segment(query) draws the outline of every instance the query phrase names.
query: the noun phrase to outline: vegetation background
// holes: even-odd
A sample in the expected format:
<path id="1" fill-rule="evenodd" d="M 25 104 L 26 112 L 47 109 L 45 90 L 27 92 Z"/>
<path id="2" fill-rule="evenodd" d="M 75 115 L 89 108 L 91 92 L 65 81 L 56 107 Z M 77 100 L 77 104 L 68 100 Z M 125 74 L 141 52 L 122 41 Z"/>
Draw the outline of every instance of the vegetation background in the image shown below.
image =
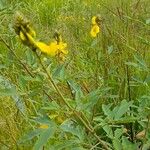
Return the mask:
<path id="1" fill-rule="evenodd" d="M 32 149 L 37 150 L 43 149 L 48 150 L 97 150 L 102 149 L 127 150 L 146 150 L 150 149 L 150 49 L 150 5 L 149 0 L 21 0 L 1 0 L 0 3 L 0 150 L 28 150 Z M 38 39 L 47 43 L 53 39 L 53 34 L 57 30 L 61 33 L 63 40 L 67 43 L 69 52 L 64 63 L 59 63 L 57 59 L 44 55 L 40 55 L 42 62 L 47 70 L 45 71 L 34 53 L 27 47 L 22 44 L 16 35 L 13 28 L 13 18 L 16 11 L 23 13 L 31 22 L 37 34 Z M 100 34 L 95 38 L 90 37 L 91 23 L 91 18 L 97 15 L 101 16 Z M 53 80 L 59 89 L 64 98 L 71 107 L 71 109 L 65 104 L 60 103 L 62 99 L 61 94 L 51 85 L 47 72 L 50 73 Z"/>

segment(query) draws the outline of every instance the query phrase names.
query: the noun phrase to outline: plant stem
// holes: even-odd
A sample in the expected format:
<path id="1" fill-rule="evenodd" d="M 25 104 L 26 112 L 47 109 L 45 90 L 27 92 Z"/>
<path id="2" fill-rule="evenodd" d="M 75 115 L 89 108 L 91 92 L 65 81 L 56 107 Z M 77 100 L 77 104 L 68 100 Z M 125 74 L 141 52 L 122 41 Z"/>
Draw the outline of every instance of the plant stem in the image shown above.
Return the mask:
<path id="1" fill-rule="evenodd" d="M 35 53 L 43 69 L 47 75 L 48 78 L 50 82 L 53 86 L 54 88 L 57 92 L 61 98 L 61 99 L 66 106 L 73 112 L 76 117 L 78 117 L 78 119 L 82 122 L 86 129 L 94 135 L 94 136 L 99 142 L 106 150 L 110 150 L 110 149 L 106 143 L 105 141 L 101 140 L 94 130 L 92 126 L 85 115 L 82 113 L 82 117 L 76 110 L 75 111 L 73 107 L 72 109 L 72 105 L 71 107 L 70 105 L 66 100 L 64 97 L 56 84 L 49 73 L 41 60 L 40 56 L 38 55 L 36 51 L 35 52 Z M 84 119 L 82 118 L 83 115 Z M 85 118 L 86 120 L 86 121 L 84 120 Z"/>
<path id="2" fill-rule="evenodd" d="M 132 100 L 131 95 L 130 82 L 130 78 L 129 69 L 127 65 L 126 68 L 127 76 L 127 80 L 128 94 L 128 98 L 130 102 Z M 131 137 L 132 142 L 134 142 L 134 128 L 133 123 L 130 123 L 130 127 Z M 131 107 L 130 106 L 130 110 L 131 112 Z M 129 114 L 132 115 L 131 113 Z"/>

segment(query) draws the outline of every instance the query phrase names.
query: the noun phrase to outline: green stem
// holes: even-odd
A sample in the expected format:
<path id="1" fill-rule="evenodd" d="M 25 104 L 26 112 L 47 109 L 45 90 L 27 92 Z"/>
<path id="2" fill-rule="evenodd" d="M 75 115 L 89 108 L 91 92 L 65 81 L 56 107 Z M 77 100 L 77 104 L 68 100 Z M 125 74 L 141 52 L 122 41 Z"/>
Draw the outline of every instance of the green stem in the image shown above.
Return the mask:
<path id="1" fill-rule="evenodd" d="M 84 118 L 83 120 L 82 116 L 75 110 L 73 110 L 75 109 L 71 107 L 64 97 L 60 91 L 58 87 L 47 70 L 36 51 L 35 52 L 35 53 L 43 69 L 47 75 L 48 78 L 50 82 L 53 86 L 54 88 L 57 92 L 61 98 L 64 104 L 73 112 L 76 117 L 78 117 L 78 118 L 83 124 L 87 130 L 91 132 L 94 136 L 101 144 L 106 150 L 110 150 L 110 149 L 105 141 L 101 140 L 94 130 L 92 126 L 85 115 L 82 113 L 82 114 Z M 86 121 L 84 120 L 85 118 L 86 120 Z"/>

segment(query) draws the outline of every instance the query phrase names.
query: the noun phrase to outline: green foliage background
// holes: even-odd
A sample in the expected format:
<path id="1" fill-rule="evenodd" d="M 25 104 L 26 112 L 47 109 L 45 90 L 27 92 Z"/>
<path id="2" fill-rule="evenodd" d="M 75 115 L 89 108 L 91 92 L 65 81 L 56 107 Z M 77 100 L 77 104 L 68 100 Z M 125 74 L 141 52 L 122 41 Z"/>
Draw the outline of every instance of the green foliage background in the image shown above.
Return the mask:
<path id="1" fill-rule="evenodd" d="M 38 150 L 42 149 L 51 150 L 94 150 L 105 149 L 94 135 L 95 134 L 108 145 L 109 149 L 120 150 L 135 150 L 139 149 L 146 150 L 150 149 L 150 127 L 149 123 L 150 115 L 150 9 L 149 0 L 52 0 L 1 0 L 0 3 L 0 149 L 5 150 L 9 149 L 14 150 L 18 149 L 23 150 L 31 149 Z M 65 105 L 58 103 L 62 99 L 50 83 L 44 70 L 33 52 L 22 44 L 17 37 L 13 28 L 13 16 L 16 11 L 22 12 L 31 22 L 37 34 L 38 39 L 47 43 L 51 40 L 56 29 L 60 32 L 64 40 L 68 45 L 69 54 L 64 64 L 60 64 L 55 58 L 51 58 L 42 54 L 41 57 L 42 61 L 68 103 L 78 112 L 79 116 L 85 115 L 94 130 L 94 134 L 90 132 L 79 118 Z M 101 15 L 102 19 L 101 32 L 96 39 L 91 38 L 89 33 L 91 28 L 91 18 L 96 15 Z M 44 124 L 49 126 L 45 130 L 39 127 Z"/>

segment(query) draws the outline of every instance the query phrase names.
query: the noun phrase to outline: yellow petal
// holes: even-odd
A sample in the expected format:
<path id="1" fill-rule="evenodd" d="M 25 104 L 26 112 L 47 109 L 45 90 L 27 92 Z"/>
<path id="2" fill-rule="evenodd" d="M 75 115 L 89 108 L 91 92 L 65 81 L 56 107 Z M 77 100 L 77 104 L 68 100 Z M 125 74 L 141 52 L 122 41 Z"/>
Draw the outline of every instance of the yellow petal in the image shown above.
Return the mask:
<path id="1" fill-rule="evenodd" d="M 68 54 L 68 50 L 64 49 L 62 49 L 61 52 L 66 55 Z"/>
<path id="2" fill-rule="evenodd" d="M 67 46 L 67 44 L 62 42 L 60 42 L 58 46 L 59 46 L 59 49 L 65 49 Z"/>
<path id="3" fill-rule="evenodd" d="M 95 25 L 94 25 L 91 30 L 90 33 L 92 37 L 96 37 L 99 32 L 100 32 L 99 26 Z"/>
<path id="4" fill-rule="evenodd" d="M 36 42 L 36 45 L 42 52 L 47 54 L 51 56 L 55 56 L 56 52 L 56 48 L 55 50 L 54 47 L 51 45 L 49 46 L 42 42 Z"/>
<path id="5" fill-rule="evenodd" d="M 28 33 L 26 33 L 27 39 L 28 37 L 29 44 L 33 46 L 34 47 L 36 47 L 36 42 L 34 38 Z"/>
<path id="6" fill-rule="evenodd" d="M 36 33 L 28 24 L 27 26 L 27 31 L 32 37 L 36 37 Z"/>
<path id="7" fill-rule="evenodd" d="M 96 18 L 98 17 L 94 16 L 92 18 L 92 24 L 94 25 L 98 24 L 96 22 Z"/>
<path id="8" fill-rule="evenodd" d="M 19 36 L 20 38 L 23 42 L 27 40 L 25 36 L 21 30 Z"/>

